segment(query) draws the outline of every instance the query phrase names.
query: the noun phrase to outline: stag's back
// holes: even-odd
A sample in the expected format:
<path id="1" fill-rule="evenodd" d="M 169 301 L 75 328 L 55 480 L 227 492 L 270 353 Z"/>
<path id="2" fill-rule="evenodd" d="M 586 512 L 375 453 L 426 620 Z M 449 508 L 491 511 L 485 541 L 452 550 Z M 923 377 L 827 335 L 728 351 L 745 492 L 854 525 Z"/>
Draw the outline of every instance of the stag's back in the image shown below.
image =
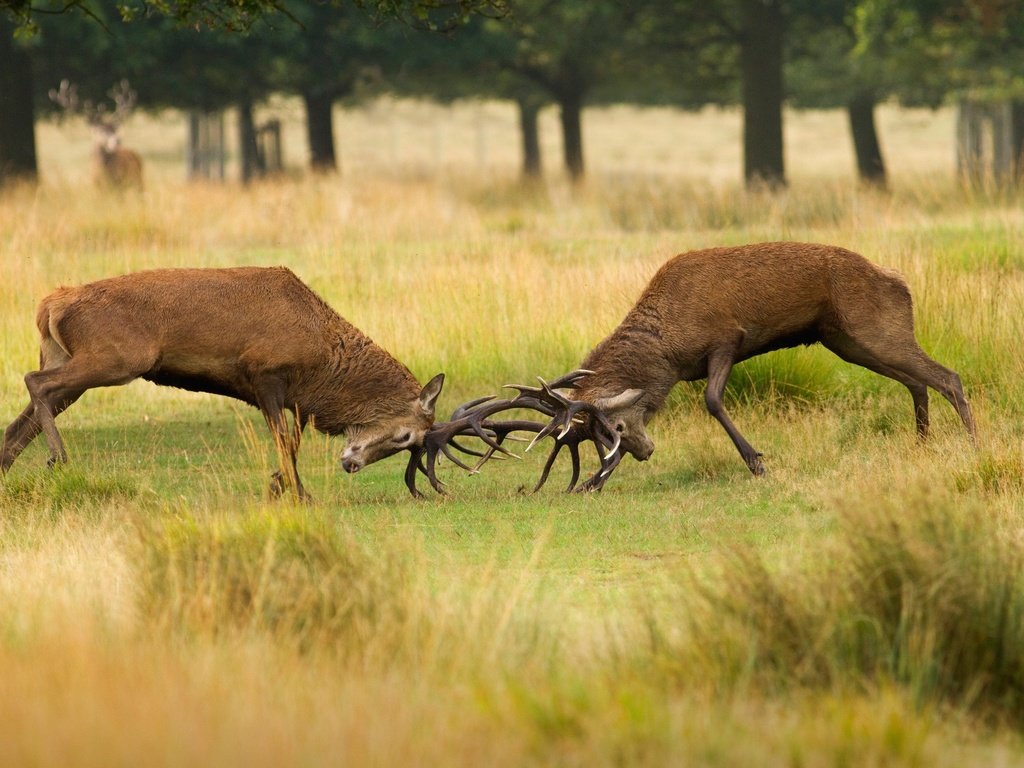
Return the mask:
<path id="1" fill-rule="evenodd" d="M 821 327 L 840 327 L 878 314 L 879 308 L 898 306 L 909 312 L 909 291 L 899 274 L 875 265 L 858 254 L 838 247 L 807 243 L 779 242 L 707 249 L 681 254 L 666 262 L 653 277 L 638 302 L 620 326 L 620 330 L 649 329 L 673 359 L 700 357 L 708 347 L 719 343 L 725 334 L 741 330 L 745 338 L 741 358 L 767 349 L 816 341 Z"/>
<path id="2" fill-rule="evenodd" d="M 55 291 L 41 302 L 37 320 L 44 345 L 56 343 L 70 357 L 83 348 L 93 354 L 99 345 L 133 361 L 133 368 L 147 368 L 140 375 L 157 383 L 229 395 L 253 403 L 252 379 L 276 371 L 294 388 L 289 399 L 316 411 L 327 397 L 357 400 L 349 390 L 366 383 L 391 391 L 397 388 L 420 391 L 411 372 L 336 312 L 286 268 L 241 268 L 221 269 L 164 269 L 139 272 Z"/>

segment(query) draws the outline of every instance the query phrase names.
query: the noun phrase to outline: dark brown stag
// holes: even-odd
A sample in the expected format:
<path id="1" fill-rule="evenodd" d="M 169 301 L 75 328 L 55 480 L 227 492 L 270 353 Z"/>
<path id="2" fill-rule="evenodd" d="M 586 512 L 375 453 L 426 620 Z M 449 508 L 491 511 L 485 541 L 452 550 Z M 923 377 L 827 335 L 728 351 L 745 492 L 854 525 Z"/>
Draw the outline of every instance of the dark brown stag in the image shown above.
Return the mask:
<path id="1" fill-rule="evenodd" d="M 22 451 L 42 431 L 50 450 L 49 465 L 68 460 L 54 418 L 91 388 L 126 384 L 138 377 L 159 384 L 232 397 L 259 408 L 268 424 L 280 454 L 282 471 L 275 473 L 272 489 L 277 494 L 287 485 L 300 496 L 306 496 L 295 466 L 300 440 L 307 423 L 330 435 L 344 434 L 348 439 L 340 464 L 350 473 L 405 449 L 412 453 L 405 481 L 414 497 L 416 473 L 421 470 L 440 492 L 434 464 L 439 454 L 447 455 L 462 466 L 448 445 L 472 454 L 454 439 L 464 435 L 480 437 L 488 447 L 482 457 L 506 451 L 500 443 L 518 428 L 536 431 L 545 425 L 522 421 L 493 422 L 492 416 L 511 408 L 531 407 L 531 400 L 475 401 L 459 409 L 451 421 L 435 424 L 434 411 L 445 377 L 439 373 L 422 388 L 408 369 L 332 309 L 287 268 L 240 268 L 224 269 L 165 269 L 133 273 L 80 286 L 60 288 L 42 300 L 36 316 L 40 337 L 40 369 L 24 376 L 31 401 L 5 431 L 0 466 L 5 474 Z M 539 401 L 533 404 L 546 415 L 555 415 L 555 409 Z M 285 413 L 294 414 L 291 426 Z"/>
<path id="2" fill-rule="evenodd" d="M 952 404 L 973 439 L 974 421 L 958 375 L 931 359 L 915 340 L 911 296 L 903 277 L 843 248 L 809 243 L 781 242 L 709 249 L 677 255 L 660 268 L 621 324 L 588 355 L 582 365 L 589 372 L 576 378 L 573 400 L 585 403 L 606 417 L 600 423 L 587 415 L 557 437 L 537 489 L 543 484 L 560 449 L 568 446 L 573 459 L 572 490 L 579 477 L 578 445 L 583 441 L 596 440 L 603 466 L 579 490 L 600 490 L 625 452 L 644 462 L 655 448 L 644 427 L 678 381 L 708 380 L 704 398 L 708 411 L 722 425 L 753 475 L 765 473 L 762 457 L 736 428 L 723 407 L 722 396 L 733 365 L 740 361 L 775 349 L 820 343 L 843 359 L 903 383 L 911 392 L 917 433 L 924 439 L 929 427 L 928 388 L 934 389 Z M 564 393 L 534 390 L 533 394 L 554 408 L 571 401 Z M 614 457 L 607 456 L 611 439 L 608 422 L 618 440 Z"/>

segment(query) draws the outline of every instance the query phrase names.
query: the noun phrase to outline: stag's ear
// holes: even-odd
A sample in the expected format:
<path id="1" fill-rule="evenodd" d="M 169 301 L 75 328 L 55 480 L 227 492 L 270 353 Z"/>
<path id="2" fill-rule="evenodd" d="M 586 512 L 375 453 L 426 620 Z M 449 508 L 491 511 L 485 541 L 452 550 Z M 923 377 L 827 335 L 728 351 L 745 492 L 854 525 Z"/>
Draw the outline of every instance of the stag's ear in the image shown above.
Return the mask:
<path id="1" fill-rule="evenodd" d="M 441 392 L 445 377 L 442 372 L 431 379 L 423 388 L 419 396 L 419 403 L 425 414 L 433 416 L 436 402 Z"/>
<path id="2" fill-rule="evenodd" d="M 594 404 L 599 410 L 607 412 L 612 412 L 629 407 L 637 403 L 644 394 L 644 391 L 640 389 L 627 389 L 619 394 L 611 397 L 605 397 L 597 399 Z"/>

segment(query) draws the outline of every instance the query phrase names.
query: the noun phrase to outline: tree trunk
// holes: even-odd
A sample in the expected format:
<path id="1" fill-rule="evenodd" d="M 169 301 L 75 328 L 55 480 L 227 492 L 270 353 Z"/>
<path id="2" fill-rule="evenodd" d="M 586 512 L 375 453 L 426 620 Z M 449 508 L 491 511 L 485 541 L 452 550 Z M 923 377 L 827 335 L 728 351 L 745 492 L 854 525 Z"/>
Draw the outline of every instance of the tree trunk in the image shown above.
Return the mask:
<path id="1" fill-rule="evenodd" d="M 887 176 L 878 136 L 875 119 L 875 98 L 872 94 L 864 93 L 854 97 L 847 106 L 849 120 L 856 157 L 859 178 L 863 183 L 883 189 L 887 187 Z"/>
<path id="2" fill-rule="evenodd" d="M 34 112 L 31 61 L 27 51 L 15 45 L 13 38 L 13 26 L 0 16 L 0 186 L 14 180 L 35 181 L 38 175 L 34 129 Z"/>
<path id="3" fill-rule="evenodd" d="M 1011 159 L 1013 179 L 1018 185 L 1024 182 L 1024 101 L 1012 101 L 1011 106 L 1011 147 L 1013 154 Z"/>
<path id="4" fill-rule="evenodd" d="M 565 166 L 570 178 L 574 182 L 581 180 L 584 174 L 584 163 L 581 126 L 582 94 L 572 93 L 559 97 L 560 115 L 563 138 L 564 156 Z"/>
<path id="5" fill-rule="evenodd" d="M 266 174 L 266 166 L 263 158 L 260 154 L 253 115 L 253 105 L 251 101 L 245 100 L 238 105 L 240 161 L 240 174 L 243 184 L 248 184 L 253 178 L 257 178 Z"/>
<path id="6" fill-rule="evenodd" d="M 306 93 L 304 97 L 310 153 L 310 165 L 313 172 L 330 173 L 337 170 L 333 132 L 333 118 L 332 111 L 334 99 L 331 95 Z"/>
<path id="7" fill-rule="evenodd" d="M 525 179 L 536 179 L 541 176 L 542 168 L 542 162 L 539 135 L 539 114 L 543 101 L 527 96 L 517 98 L 522 139 L 523 157 L 522 174 Z"/>
<path id="8" fill-rule="evenodd" d="M 781 6 L 782 0 L 743 0 L 743 34 L 740 53 L 744 115 L 743 137 L 744 153 L 744 176 L 748 187 L 763 184 L 773 187 L 785 185 L 782 120 L 783 86 L 783 40 L 785 23 Z"/>

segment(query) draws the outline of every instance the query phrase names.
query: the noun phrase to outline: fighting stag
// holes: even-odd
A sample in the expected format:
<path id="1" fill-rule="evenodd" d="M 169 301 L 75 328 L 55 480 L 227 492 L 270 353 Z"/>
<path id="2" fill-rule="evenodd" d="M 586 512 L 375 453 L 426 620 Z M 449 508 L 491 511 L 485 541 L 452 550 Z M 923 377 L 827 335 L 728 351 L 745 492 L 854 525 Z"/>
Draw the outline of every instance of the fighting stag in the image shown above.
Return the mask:
<path id="1" fill-rule="evenodd" d="M 49 98 L 68 115 L 82 115 L 94 131 L 93 169 L 94 182 L 99 186 L 121 189 L 142 189 L 142 160 L 135 151 L 122 147 L 120 131 L 121 126 L 133 111 L 137 101 L 137 95 L 126 80 L 121 81 L 107 93 L 114 105 L 114 110 L 109 112 L 106 104 L 96 104 L 89 100 L 82 101 L 78 96 L 76 87 L 66 79 L 61 81 L 59 88 L 49 90 Z"/>
<path id="2" fill-rule="evenodd" d="M 418 472 L 423 473 L 437 493 L 443 493 L 443 483 L 437 478 L 436 463 L 440 454 L 469 473 L 476 473 L 484 463 L 497 454 L 514 456 L 502 443 L 517 431 L 536 433 L 527 450 L 543 438 L 554 436 L 555 444 L 534 492 L 544 484 L 561 449 L 568 446 L 572 462 L 572 478 L 567 490 L 571 491 L 578 481 L 580 470 L 579 445 L 585 435 L 597 445 L 601 467 L 590 482 L 601 485 L 621 460 L 619 449 L 619 435 L 603 413 L 591 403 L 566 397 L 557 390 L 575 388 L 582 377 L 593 372 L 580 369 L 567 374 L 549 383 L 539 378 L 541 386 L 505 385 L 519 393 L 512 399 L 496 399 L 492 396 L 480 398 L 461 405 L 453 413 L 450 421 L 433 425 L 424 438 L 423 444 L 410 448 L 411 453 L 405 476 L 407 487 L 414 496 L 422 496 L 414 485 Z M 525 419 L 495 420 L 497 413 L 521 409 L 536 411 L 551 419 L 545 423 Z M 476 437 L 486 445 L 483 451 L 468 448 L 458 441 L 457 437 Z M 472 467 L 464 462 L 454 451 L 479 459 Z"/>
<path id="3" fill-rule="evenodd" d="M 707 409 L 725 430 L 754 476 L 765 473 L 762 456 L 735 427 L 723 405 L 723 392 L 735 363 L 776 349 L 820 343 L 841 358 L 904 384 L 912 396 L 917 434 L 924 439 L 929 429 L 928 388 L 934 389 L 950 402 L 972 438 L 975 434 L 974 420 L 957 373 L 937 363 L 922 350 L 915 338 L 911 294 L 902 276 L 844 248 L 810 243 L 782 242 L 707 249 L 678 255 L 662 266 L 618 328 L 594 348 L 581 364 L 588 372 L 574 379 L 573 407 L 583 416 L 557 435 L 556 443 L 537 488 L 543 484 L 560 448 L 569 446 L 573 461 L 572 490 L 578 477 L 578 445 L 591 439 L 599 445 L 602 468 L 579 488 L 600 491 L 625 452 L 642 462 L 650 457 L 655 446 L 644 428 L 677 382 L 708 379 L 704 397 Z M 529 392 L 554 409 L 569 399 L 546 390 Z M 618 440 L 613 458 L 607 455 L 611 430 Z"/>
<path id="4" fill-rule="evenodd" d="M 434 466 L 439 453 L 455 458 L 450 444 L 463 451 L 456 438 L 467 433 L 481 436 L 491 452 L 504 450 L 500 445 L 515 429 L 540 429 L 545 425 L 522 421 L 495 422 L 488 418 L 511 407 L 510 401 L 490 405 L 477 400 L 458 411 L 452 421 L 435 424 L 435 406 L 445 379 L 441 373 L 421 387 L 408 369 L 342 317 L 288 269 L 243 267 L 224 269 L 159 269 L 128 274 L 79 286 L 59 288 L 41 301 L 35 318 L 40 335 L 40 369 L 24 376 L 30 402 L 5 431 L 0 457 L 0 471 L 6 473 L 27 445 L 42 432 L 49 446 L 49 466 L 67 461 L 67 453 L 54 419 L 91 388 L 126 384 L 139 378 L 159 384 L 235 398 L 258 408 L 265 418 L 279 453 L 281 471 L 275 472 L 270 489 L 276 496 L 289 486 L 298 497 L 307 497 L 295 466 L 301 438 L 307 424 L 326 434 L 348 437 L 340 465 L 349 474 L 406 449 L 413 453 L 405 483 L 416 497 L 415 472 L 421 467 L 435 488 L 440 489 Z M 524 396 L 514 407 L 529 407 L 534 402 Z M 550 416 L 555 410 L 537 401 L 538 409 Z"/>

